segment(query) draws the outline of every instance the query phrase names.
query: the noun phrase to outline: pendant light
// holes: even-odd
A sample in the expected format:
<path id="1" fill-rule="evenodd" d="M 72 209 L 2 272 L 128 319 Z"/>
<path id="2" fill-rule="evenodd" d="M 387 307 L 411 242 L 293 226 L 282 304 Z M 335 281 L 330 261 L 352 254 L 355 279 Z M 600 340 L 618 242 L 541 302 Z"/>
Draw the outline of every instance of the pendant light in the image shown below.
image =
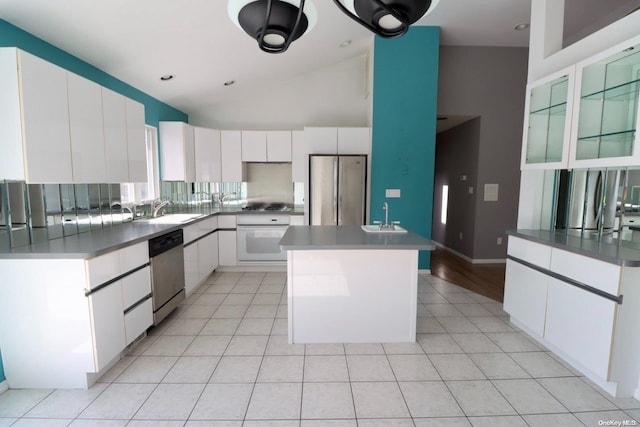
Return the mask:
<path id="1" fill-rule="evenodd" d="M 229 0 L 228 7 L 228 13 L 232 21 L 236 25 L 257 41 L 259 48 L 268 53 L 281 53 L 286 51 L 291 43 L 313 28 L 317 20 L 317 12 L 311 0 Z"/>
<path id="2" fill-rule="evenodd" d="M 400 37 L 408 31 L 410 25 L 416 22 L 438 3 L 440 0 L 333 0 L 336 5 L 349 17 L 381 37 L 388 38 Z"/>

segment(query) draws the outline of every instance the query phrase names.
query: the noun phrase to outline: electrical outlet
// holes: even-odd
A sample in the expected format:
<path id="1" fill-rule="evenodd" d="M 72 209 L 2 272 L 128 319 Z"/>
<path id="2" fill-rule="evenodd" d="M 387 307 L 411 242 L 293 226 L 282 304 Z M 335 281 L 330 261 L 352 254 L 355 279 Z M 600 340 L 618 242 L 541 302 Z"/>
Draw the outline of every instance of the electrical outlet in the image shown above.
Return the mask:
<path id="1" fill-rule="evenodd" d="M 497 245 L 502 245 L 502 241 L 503 241 L 502 237 L 498 237 L 497 240 Z"/>
<path id="2" fill-rule="evenodd" d="M 463 233 L 459 233 L 459 239 L 462 240 L 463 238 Z"/>

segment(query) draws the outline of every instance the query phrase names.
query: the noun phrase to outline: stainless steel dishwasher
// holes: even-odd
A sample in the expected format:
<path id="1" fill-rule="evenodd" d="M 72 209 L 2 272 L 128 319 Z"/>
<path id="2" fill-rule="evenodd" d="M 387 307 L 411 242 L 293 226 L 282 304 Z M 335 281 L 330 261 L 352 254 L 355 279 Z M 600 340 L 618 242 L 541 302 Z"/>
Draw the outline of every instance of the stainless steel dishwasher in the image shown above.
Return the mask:
<path id="1" fill-rule="evenodd" d="M 185 286 L 183 240 L 183 230 L 181 229 L 149 240 L 149 252 L 151 271 L 151 276 L 154 325 L 156 325 L 171 313 L 185 298 Z"/>

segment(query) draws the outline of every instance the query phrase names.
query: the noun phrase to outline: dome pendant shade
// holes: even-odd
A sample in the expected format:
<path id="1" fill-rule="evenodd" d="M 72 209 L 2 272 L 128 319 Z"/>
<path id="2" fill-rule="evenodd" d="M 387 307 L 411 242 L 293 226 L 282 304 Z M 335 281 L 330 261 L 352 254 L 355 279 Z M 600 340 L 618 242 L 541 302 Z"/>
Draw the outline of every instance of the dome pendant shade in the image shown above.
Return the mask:
<path id="1" fill-rule="evenodd" d="M 410 25 L 417 21 L 431 9 L 437 4 L 439 0 L 395 0 L 333 0 L 336 5 L 346 14 L 351 18 L 381 37 L 388 38 L 400 37 L 408 31 Z"/>
<path id="2" fill-rule="evenodd" d="M 298 39 L 315 24 L 315 9 L 309 0 L 306 0 L 307 7 L 305 9 L 305 0 L 256 0 L 252 1 L 242 0 L 229 0 L 228 11 L 232 21 L 258 42 L 259 48 L 268 53 L 281 53 L 287 50 L 291 42 Z"/>

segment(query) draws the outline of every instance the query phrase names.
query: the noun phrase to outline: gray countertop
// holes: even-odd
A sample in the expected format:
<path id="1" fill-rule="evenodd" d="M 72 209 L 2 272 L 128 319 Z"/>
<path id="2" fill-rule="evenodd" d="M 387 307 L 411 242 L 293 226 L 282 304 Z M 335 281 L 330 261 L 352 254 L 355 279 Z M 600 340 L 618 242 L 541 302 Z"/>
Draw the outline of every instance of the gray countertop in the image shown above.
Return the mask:
<path id="1" fill-rule="evenodd" d="M 369 233 L 362 230 L 360 226 L 290 226 L 285 233 L 280 242 L 281 247 L 286 250 L 311 250 L 352 249 L 418 250 L 435 250 L 435 245 L 430 241 L 417 234 L 411 232 L 399 234 Z"/>
<path id="2" fill-rule="evenodd" d="M 184 210 L 175 210 L 168 213 L 198 213 L 202 216 L 177 224 L 155 224 L 137 220 L 132 222 L 108 226 L 100 229 L 34 244 L 8 249 L 0 249 L 0 259 L 83 259 L 95 257 L 134 244 L 145 241 L 171 231 L 186 227 L 213 215 L 224 215 L 249 214 L 254 215 L 274 213 L 270 211 L 243 211 L 238 208 L 208 208 Z M 294 215 L 301 215 L 305 213 L 300 209 L 293 209 L 279 213 Z"/>
<path id="3" fill-rule="evenodd" d="M 557 231 L 531 230 L 508 230 L 507 234 L 535 242 L 540 243 L 599 260 L 623 266 L 636 267 L 640 267 L 640 246 L 637 242 L 615 239 L 606 237 L 600 240 L 589 234 L 584 234 L 578 231 Z"/>

